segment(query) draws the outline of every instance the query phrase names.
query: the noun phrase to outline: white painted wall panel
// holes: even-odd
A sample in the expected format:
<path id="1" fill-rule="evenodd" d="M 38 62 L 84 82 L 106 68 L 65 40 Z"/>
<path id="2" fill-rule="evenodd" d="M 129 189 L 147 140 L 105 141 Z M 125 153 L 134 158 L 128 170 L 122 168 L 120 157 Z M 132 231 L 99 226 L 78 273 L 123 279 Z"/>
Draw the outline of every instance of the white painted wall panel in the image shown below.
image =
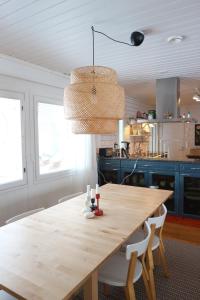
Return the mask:
<path id="1" fill-rule="evenodd" d="M 37 68 L 37 66 L 29 66 L 20 61 L 4 60 L 2 58 L 2 65 L 0 65 L 0 73 L 6 72 L 6 65 L 8 66 L 6 75 L 0 74 L 0 90 L 4 90 L 22 93 L 25 97 L 26 123 L 27 137 L 26 141 L 28 184 L 14 189 L 6 190 L 0 192 L 0 225 L 3 225 L 5 220 L 27 210 L 42 207 L 46 208 L 57 203 L 57 200 L 65 195 L 74 193 L 80 191 L 80 187 L 76 183 L 76 179 L 73 175 L 67 176 L 50 178 L 36 183 L 35 172 L 35 158 L 33 150 L 34 148 L 34 139 L 33 100 L 35 95 L 43 97 L 60 99 L 61 104 L 63 101 L 63 89 L 66 79 L 61 75 L 53 73 L 48 70 Z M 26 77 L 30 80 L 20 79 Z M 17 78 L 19 74 L 21 78 Z"/>

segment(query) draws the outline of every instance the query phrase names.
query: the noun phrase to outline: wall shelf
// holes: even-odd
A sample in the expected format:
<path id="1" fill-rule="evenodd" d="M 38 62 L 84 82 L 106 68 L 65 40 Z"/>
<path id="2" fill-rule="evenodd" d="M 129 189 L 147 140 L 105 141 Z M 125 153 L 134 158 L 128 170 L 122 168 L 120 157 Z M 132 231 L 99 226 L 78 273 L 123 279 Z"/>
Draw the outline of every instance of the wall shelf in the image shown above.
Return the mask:
<path id="1" fill-rule="evenodd" d="M 197 120 L 193 118 L 178 118 L 176 119 L 161 119 L 163 120 L 154 119 L 150 120 L 146 119 L 135 119 L 135 122 L 138 123 L 147 123 L 151 124 L 154 123 L 197 123 Z"/>

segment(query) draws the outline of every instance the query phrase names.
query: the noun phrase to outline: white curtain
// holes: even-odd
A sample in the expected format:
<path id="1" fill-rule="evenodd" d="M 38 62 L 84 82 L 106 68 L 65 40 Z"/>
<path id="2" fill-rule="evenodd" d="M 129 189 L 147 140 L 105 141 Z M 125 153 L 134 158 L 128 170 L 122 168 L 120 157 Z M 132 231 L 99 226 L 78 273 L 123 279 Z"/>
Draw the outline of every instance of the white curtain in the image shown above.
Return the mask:
<path id="1" fill-rule="evenodd" d="M 75 177 L 76 182 L 74 183 L 76 184 L 79 191 L 83 191 L 84 192 L 86 191 L 86 187 L 88 184 L 95 188 L 96 183 L 98 183 L 97 169 L 96 152 L 96 140 L 95 135 L 84 135 L 80 134 L 82 135 L 73 135 L 73 146 L 72 144 L 73 149 L 72 153 L 73 165 L 73 169 Z"/>

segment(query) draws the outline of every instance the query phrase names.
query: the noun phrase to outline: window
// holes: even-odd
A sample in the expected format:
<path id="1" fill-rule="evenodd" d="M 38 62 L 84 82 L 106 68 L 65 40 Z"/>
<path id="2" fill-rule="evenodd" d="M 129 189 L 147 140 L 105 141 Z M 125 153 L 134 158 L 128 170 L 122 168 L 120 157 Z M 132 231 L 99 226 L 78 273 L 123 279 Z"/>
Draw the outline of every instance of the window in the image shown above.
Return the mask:
<path id="1" fill-rule="evenodd" d="M 15 186 L 23 184 L 25 180 L 25 177 L 23 163 L 24 143 L 22 130 L 24 126 L 23 121 L 22 100 L 15 98 L 10 97 L 5 93 L 0 93 L 0 189 L 4 189 L 11 186 Z"/>
<path id="2" fill-rule="evenodd" d="M 71 133 L 71 129 L 70 122 L 67 122 L 64 118 L 64 106 L 55 104 L 40 102 L 40 100 L 37 104 L 38 128 L 37 127 L 38 135 L 38 155 L 39 159 L 38 162 L 39 176 L 47 174 L 55 173 L 68 170 L 72 168 L 72 161 L 71 157 L 73 150 L 72 139 L 73 141 L 73 134 Z"/>

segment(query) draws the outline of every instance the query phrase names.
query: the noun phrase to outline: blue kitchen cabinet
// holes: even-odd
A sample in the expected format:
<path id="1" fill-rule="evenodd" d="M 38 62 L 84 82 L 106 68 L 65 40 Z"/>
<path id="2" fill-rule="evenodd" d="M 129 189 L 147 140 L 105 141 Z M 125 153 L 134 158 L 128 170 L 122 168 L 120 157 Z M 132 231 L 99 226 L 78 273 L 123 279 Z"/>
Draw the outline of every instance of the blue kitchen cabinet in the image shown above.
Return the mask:
<path id="1" fill-rule="evenodd" d="M 122 160 L 121 163 L 121 183 L 127 185 L 137 186 L 144 187 L 148 187 L 148 170 L 144 168 L 141 168 L 141 165 L 139 161 L 135 160 Z"/>
<path id="2" fill-rule="evenodd" d="M 169 213 L 187 217 L 200 218 L 200 163 L 196 162 L 191 163 L 187 162 L 152 160 L 138 159 L 140 160 L 128 159 L 104 159 L 100 158 L 98 163 L 99 169 L 99 182 L 101 185 L 109 182 L 118 183 L 118 184 L 122 183 L 127 185 L 147 187 L 151 185 L 157 186 L 162 189 L 172 190 L 174 192 L 172 197 L 165 202 Z"/>
<path id="3" fill-rule="evenodd" d="M 105 159 L 101 158 L 98 162 L 98 179 L 99 185 L 103 185 L 107 183 L 114 183 L 119 184 L 120 182 L 120 159 Z"/>
<path id="4" fill-rule="evenodd" d="M 189 164 L 181 164 L 180 167 L 180 214 L 184 216 L 192 217 L 196 218 L 200 218 L 200 164 L 196 163 L 191 164 L 187 163 Z"/>
<path id="5" fill-rule="evenodd" d="M 173 194 L 165 203 L 169 213 L 178 214 L 179 210 L 179 172 L 174 171 L 158 170 L 154 170 L 149 172 L 149 181 L 150 185 L 157 186 L 161 189 L 169 190 L 173 190 Z"/>
<path id="6" fill-rule="evenodd" d="M 158 186 L 160 189 L 171 190 L 173 191 L 173 195 L 165 202 L 165 204 L 169 212 L 173 214 L 178 214 L 179 210 L 179 163 L 177 163 L 169 161 L 165 162 L 161 161 L 151 161 L 147 164 L 149 165 L 149 170 L 148 174 L 149 178 L 149 185 L 152 186 Z"/>

